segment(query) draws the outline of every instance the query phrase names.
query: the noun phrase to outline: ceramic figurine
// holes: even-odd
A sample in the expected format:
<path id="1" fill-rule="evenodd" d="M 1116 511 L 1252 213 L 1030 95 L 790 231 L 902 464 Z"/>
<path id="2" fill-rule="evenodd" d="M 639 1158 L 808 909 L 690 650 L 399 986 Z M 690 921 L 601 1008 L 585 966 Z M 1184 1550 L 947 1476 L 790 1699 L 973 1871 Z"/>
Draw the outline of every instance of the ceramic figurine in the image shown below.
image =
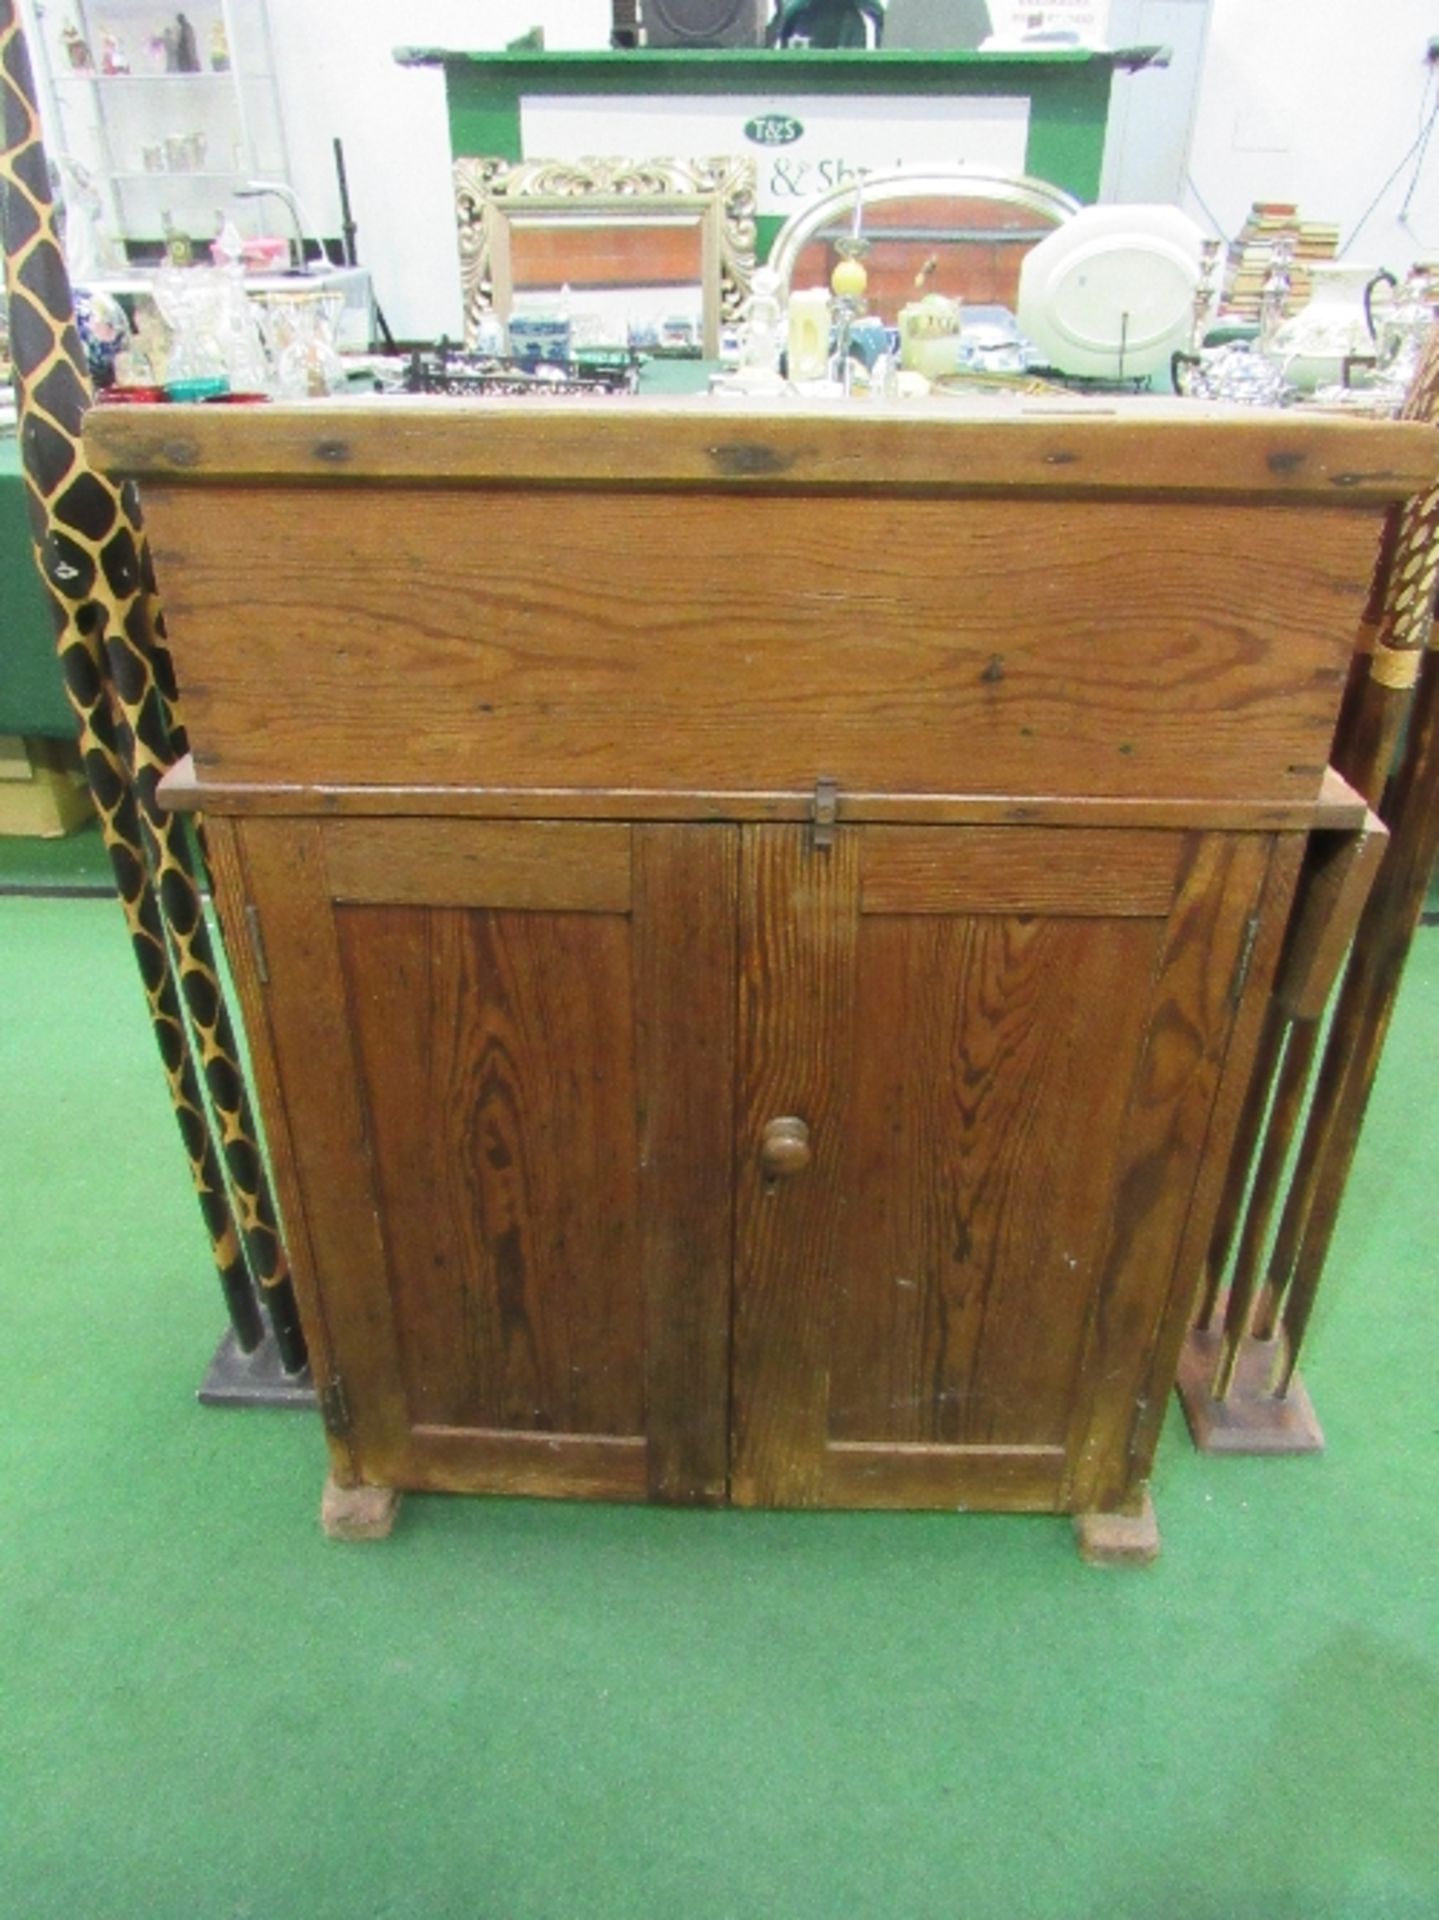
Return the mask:
<path id="1" fill-rule="evenodd" d="M 192 73 L 202 71 L 194 28 L 182 12 L 176 15 L 177 45 L 176 54 L 178 71 Z"/>
<path id="2" fill-rule="evenodd" d="M 169 210 L 163 210 L 161 218 L 166 257 L 171 266 L 183 269 L 192 265 L 194 257 L 193 241 L 187 232 L 176 226 Z"/>
<path id="3" fill-rule="evenodd" d="M 751 294 L 745 305 L 740 352 L 740 368 L 773 376 L 778 381 L 783 340 L 784 308 L 780 297 L 778 275 L 769 267 L 760 267 L 754 272 Z"/>
<path id="4" fill-rule="evenodd" d="M 212 70 L 218 72 L 228 71 L 230 67 L 230 56 L 224 23 L 218 19 L 212 25 L 210 36 L 210 65 Z"/>
<path id="5" fill-rule="evenodd" d="M 119 302 L 101 290 L 78 290 L 74 295 L 74 311 L 76 326 L 85 351 L 87 366 L 96 389 L 105 389 L 115 383 L 117 362 L 130 341 L 130 327 Z"/>
<path id="6" fill-rule="evenodd" d="M 1284 235 L 1276 238 L 1271 247 L 1268 268 L 1260 296 L 1258 346 L 1261 352 L 1268 353 L 1287 312 L 1292 285 L 1291 272 L 1295 244 L 1292 236 Z"/>
<path id="7" fill-rule="evenodd" d="M 129 59 L 123 43 L 115 33 L 107 30 L 101 34 L 101 72 L 109 77 L 128 75 L 131 71 Z"/>
<path id="8" fill-rule="evenodd" d="M 159 311 L 152 296 L 147 294 L 136 298 L 133 335 L 116 360 L 116 380 L 121 385 L 163 385 L 168 377 L 172 332 Z"/>
<path id="9" fill-rule="evenodd" d="M 172 24 L 166 26 L 160 37 L 164 51 L 166 71 L 174 73 L 193 73 L 201 71 L 194 28 L 184 14 L 179 13 Z"/>
<path id="10" fill-rule="evenodd" d="M 94 64 L 90 49 L 79 28 L 73 21 L 67 21 L 61 31 L 61 41 L 72 69 L 81 72 L 93 72 Z"/>
<path id="11" fill-rule="evenodd" d="M 69 155 L 61 155 L 59 165 L 59 178 L 64 183 L 59 207 L 65 256 L 73 284 L 80 286 L 120 265 L 122 256 L 117 243 L 105 224 L 103 195 L 94 177 L 84 165 Z"/>
<path id="12" fill-rule="evenodd" d="M 962 308 L 960 302 L 936 293 L 931 293 L 901 309 L 899 319 L 901 365 L 906 370 L 920 373 L 929 381 L 956 373 L 959 364 Z"/>
<path id="13" fill-rule="evenodd" d="M 476 355 L 489 359 L 502 359 L 508 354 L 508 341 L 504 323 L 493 309 L 485 309 L 476 317 L 473 348 Z"/>

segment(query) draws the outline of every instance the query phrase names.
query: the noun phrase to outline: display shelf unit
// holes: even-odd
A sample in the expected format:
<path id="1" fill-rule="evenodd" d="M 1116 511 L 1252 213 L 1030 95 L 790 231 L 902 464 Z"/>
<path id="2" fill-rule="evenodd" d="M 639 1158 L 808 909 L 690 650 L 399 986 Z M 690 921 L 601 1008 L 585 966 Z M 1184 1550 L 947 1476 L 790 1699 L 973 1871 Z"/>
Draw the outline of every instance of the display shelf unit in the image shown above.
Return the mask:
<path id="1" fill-rule="evenodd" d="M 72 0 L 58 5 L 36 0 L 32 35 L 51 119 L 51 145 L 57 159 L 74 161 L 86 170 L 101 192 L 105 225 L 127 248 L 145 249 L 163 238 L 167 222 L 190 235 L 208 237 L 236 190 L 253 178 L 290 184 L 290 165 L 264 0 L 200 0 L 181 14 L 149 0 Z M 183 17 L 193 30 L 202 71 L 166 71 L 163 35 Z M 116 38 L 132 70 L 119 74 L 103 72 L 105 36 Z M 74 65 L 72 27 L 91 64 Z M 220 50 L 221 35 L 229 65 L 212 65 Z"/>

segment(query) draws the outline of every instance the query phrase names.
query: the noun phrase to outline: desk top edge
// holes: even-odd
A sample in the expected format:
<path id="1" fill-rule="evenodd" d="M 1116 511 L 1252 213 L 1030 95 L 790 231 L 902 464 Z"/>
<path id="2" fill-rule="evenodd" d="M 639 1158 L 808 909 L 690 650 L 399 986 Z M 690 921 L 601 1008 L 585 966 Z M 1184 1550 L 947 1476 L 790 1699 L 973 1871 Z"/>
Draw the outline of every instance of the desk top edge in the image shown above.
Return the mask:
<path id="1" fill-rule="evenodd" d="M 886 406 L 659 396 L 585 401 L 373 399 L 277 403 L 264 407 L 96 407 L 85 420 L 85 445 L 97 468 L 117 475 L 166 482 L 605 486 L 619 488 L 690 486 L 727 490 L 1129 493 L 1324 500 L 1340 505 L 1402 499 L 1439 479 L 1439 437 L 1431 426 L 1330 414 L 1230 409 L 1166 400 L 1021 399 L 1007 403 L 952 401 Z"/>

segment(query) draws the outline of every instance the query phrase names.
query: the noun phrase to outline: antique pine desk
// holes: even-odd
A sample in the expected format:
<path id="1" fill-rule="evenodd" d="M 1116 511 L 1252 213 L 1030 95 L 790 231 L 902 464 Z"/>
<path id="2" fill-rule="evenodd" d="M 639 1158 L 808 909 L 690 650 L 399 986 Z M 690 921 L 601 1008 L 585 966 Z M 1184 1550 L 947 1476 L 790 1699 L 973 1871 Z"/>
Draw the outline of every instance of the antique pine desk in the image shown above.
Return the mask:
<path id="1" fill-rule="evenodd" d="M 310 407 L 96 411 L 85 434 L 97 464 L 140 480 L 194 760 L 169 781 L 173 805 L 202 807 L 330 1442 L 332 1530 L 383 1529 L 398 1488 L 756 1505 L 1021 1509 L 1076 1513 L 1092 1551 L 1147 1548 L 1147 1476 L 1307 838 L 1360 828 L 1364 811 L 1325 763 L 1386 506 L 1432 476 L 1427 429 L 1145 404 L 746 407 L 695 402 L 368 402 Z"/>

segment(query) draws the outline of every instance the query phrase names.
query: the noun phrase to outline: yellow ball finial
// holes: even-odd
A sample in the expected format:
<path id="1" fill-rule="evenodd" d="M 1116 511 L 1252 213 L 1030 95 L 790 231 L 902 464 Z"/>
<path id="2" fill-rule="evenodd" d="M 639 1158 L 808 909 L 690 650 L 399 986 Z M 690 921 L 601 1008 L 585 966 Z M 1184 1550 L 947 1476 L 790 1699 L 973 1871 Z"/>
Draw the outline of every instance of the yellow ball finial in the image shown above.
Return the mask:
<path id="1" fill-rule="evenodd" d="M 836 264 L 831 277 L 831 288 L 836 298 L 862 299 L 867 288 L 868 276 L 864 265 L 856 258 L 843 258 Z"/>

